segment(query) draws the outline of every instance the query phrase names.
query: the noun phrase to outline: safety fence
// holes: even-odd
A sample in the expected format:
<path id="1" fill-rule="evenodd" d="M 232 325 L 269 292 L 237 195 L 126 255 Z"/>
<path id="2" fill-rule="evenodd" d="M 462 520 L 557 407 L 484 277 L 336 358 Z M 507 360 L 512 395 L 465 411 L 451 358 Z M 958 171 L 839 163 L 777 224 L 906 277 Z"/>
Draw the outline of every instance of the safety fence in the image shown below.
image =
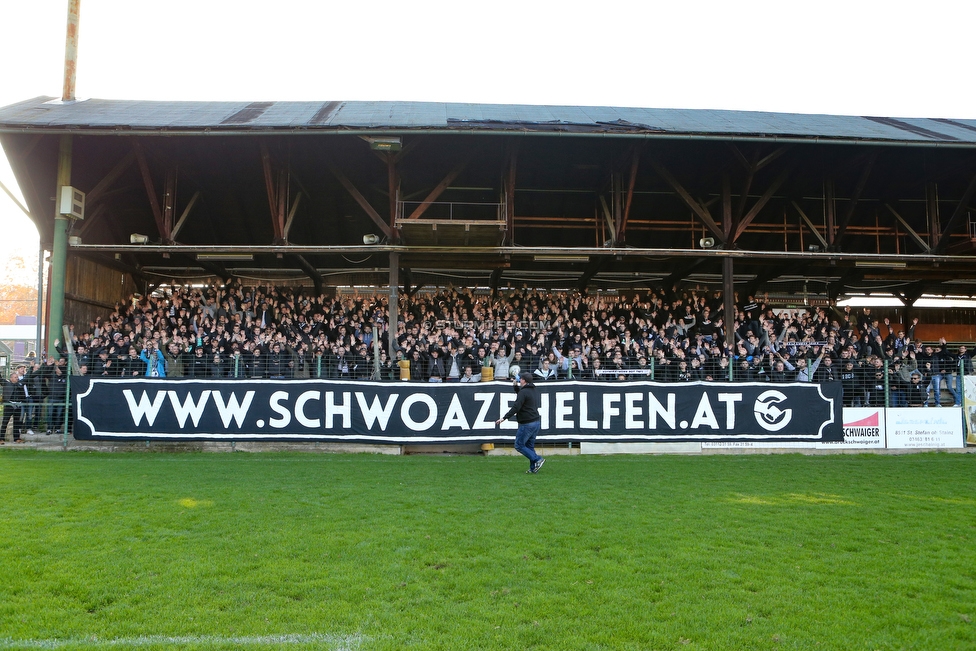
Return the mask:
<path id="1" fill-rule="evenodd" d="M 915 369 L 906 372 L 899 364 L 882 363 L 850 370 L 853 365 L 846 362 L 831 365 L 847 370 L 828 370 L 836 384 L 842 388 L 838 396 L 841 406 L 846 409 L 899 409 L 921 407 L 950 407 L 967 405 L 962 425 L 967 429 L 976 430 L 976 405 L 966 402 L 966 384 L 970 384 L 970 394 L 976 395 L 976 376 L 963 375 L 963 366 L 950 372 L 928 373 Z M 737 380 L 734 370 L 719 379 L 666 381 L 659 379 L 666 374 L 652 364 L 648 369 L 630 369 L 625 373 L 607 373 L 580 380 L 539 380 L 538 384 L 553 393 L 572 393 L 571 385 L 580 384 L 597 387 L 599 393 L 615 393 L 617 384 L 622 388 L 637 382 L 648 384 L 654 391 L 676 389 L 681 392 L 684 385 L 705 387 L 714 384 L 717 392 L 723 387 L 745 384 L 773 389 L 785 385 L 809 384 L 818 385 L 817 376 L 822 367 L 802 376 L 802 380 L 795 377 L 778 382 L 772 373 L 757 373 L 748 381 Z M 0 407 L 4 439 L 12 423 L 11 438 L 28 431 L 60 435 L 65 440 L 75 432 L 76 404 L 71 402 L 72 383 L 88 385 L 93 378 L 102 381 L 106 379 L 67 375 L 63 396 L 44 395 L 24 400 L 8 401 Z M 469 391 L 498 393 L 511 391 L 511 380 L 507 378 L 481 382 L 435 383 L 395 381 L 355 380 L 321 378 L 337 386 L 349 385 L 351 391 L 358 387 L 382 384 L 399 395 L 422 394 L 435 384 L 442 384 L 447 394 L 457 393 L 463 385 Z M 134 378 L 150 386 L 163 381 L 171 388 L 189 380 L 216 395 L 218 388 L 244 383 L 268 384 L 271 378 L 248 378 L 243 376 L 212 379 L 188 378 Z M 291 391 L 288 386 L 321 379 L 314 377 L 273 380 L 279 391 Z M 116 401 L 103 405 L 105 409 L 122 408 L 125 404 L 120 393 Z M 116 379 L 109 382 L 124 382 Z"/>

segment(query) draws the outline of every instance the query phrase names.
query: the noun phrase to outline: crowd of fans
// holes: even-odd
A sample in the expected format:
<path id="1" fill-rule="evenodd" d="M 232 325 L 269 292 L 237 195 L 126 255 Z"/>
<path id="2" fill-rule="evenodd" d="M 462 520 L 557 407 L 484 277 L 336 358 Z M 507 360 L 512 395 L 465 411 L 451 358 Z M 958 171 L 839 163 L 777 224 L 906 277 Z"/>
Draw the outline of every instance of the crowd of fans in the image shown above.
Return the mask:
<path id="1" fill-rule="evenodd" d="M 488 294 L 452 287 L 400 297 L 394 349 L 388 347 L 389 307 L 387 294 L 312 295 L 305 290 L 276 287 L 248 288 L 232 283 L 202 288 L 173 287 L 133 299 L 85 328 L 72 327 L 71 342 L 81 374 L 100 377 L 311 378 L 429 382 L 508 380 L 514 368 L 535 373 L 538 381 L 651 379 L 666 382 L 709 381 L 842 381 L 846 406 L 885 406 L 886 390 L 891 406 L 939 405 L 943 392 L 959 405 L 962 390 L 960 373 L 972 373 L 972 354 L 963 346 L 919 344 L 913 337 L 917 319 L 905 330 L 871 314 L 871 310 L 775 309 L 764 296 L 735 297 L 736 313 L 727 320 L 720 291 L 678 290 L 590 295 L 522 289 Z M 48 401 L 59 394 L 65 366 L 49 357 L 26 367 L 16 381 L 29 402 Z M 378 355 L 373 346 L 374 328 L 379 342 Z"/>

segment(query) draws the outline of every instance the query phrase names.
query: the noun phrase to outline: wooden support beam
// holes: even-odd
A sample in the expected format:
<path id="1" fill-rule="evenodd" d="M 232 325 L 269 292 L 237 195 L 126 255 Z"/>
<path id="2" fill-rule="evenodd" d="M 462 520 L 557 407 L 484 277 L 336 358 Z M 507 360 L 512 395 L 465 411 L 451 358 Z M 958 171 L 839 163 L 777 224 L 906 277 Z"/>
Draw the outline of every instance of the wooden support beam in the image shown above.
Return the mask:
<path id="1" fill-rule="evenodd" d="M 206 261 L 197 260 L 194 256 L 187 255 L 183 256 L 188 267 L 199 266 L 214 276 L 223 280 L 229 280 L 234 277 L 222 264 Z"/>
<path id="2" fill-rule="evenodd" d="M 623 189 L 621 176 L 619 172 L 614 172 L 611 176 L 611 205 L 613 213 L 613 221 L 615 228 L 612 232 L 612 239 L 614 246 L 619 242 L 618 238 L 623 218 Z"/>
<path id="3" fill-rule="evenodd" d="M 177 172 L 172 169 L 167 172 L 165 183 L 162 206 L 163 220 L 165 231 L 162 235 L 162 241 L 165 243 L 171 243 L 175 209 L 174 208 L 176 197 L 176 184 Z"/>
<path id="4" fill-rule="evenodd" d="M 748 284 L 744 293 L 748 296 L 755 296 L 759 290 L 763 285 L 783 274 L 784 268 L 781 266 L 764 266 L 760 273 L 756 274 L 752 281 Z"/>
<path id="5" fill-rule="evenodd" d="M 314 286 L 316 295 L 321 295 L 323 286 L 323 278 L 319 271 L 312 265 L 308 261 L 304 256 L 295 253 L 294 258 L 302 269 L 309 277 L 312 281 Z"/>
<path id="6" fill-rule="evenodd" d="M 396 227 L 396 222 L 400 181 L 396 165 L 397 157 L 393 152 L 386 152 L 385 157 L 387 168 L 388 192 L 388 198 L 390 214 L 389 219 L 389 227 L 392 233 L 397 234 Z"/>
<path id="7" fill-rule="evenodd" d="M 948 247 L 949 243 L 949 236 L 960 220 L 962 216 L 967 210 L 968 205 L 974 194 L 976 194 L 976 175 L 974 175 L 964 192 L 962 197 L 957 204 L 953 213 L 941 231 L 941 235 L 939 241 L 933 249 L 935 253 L 944 253 Z"/>
<path id="8" fill-rule="evenodd" d="M 754 168 L 750 167 L 738 198 L 737 206 L 734 214 L 736 223 L 740 222 L 745 214 L 745 210 L 751 188 L 754 178 Z"/>
<path id="9" fill-rule="evenodd" d="M 99 217 L 106 212 L 106 203 L 101 203 L 96 206 L 92 212 L 86 215 L 78 230 L 77 235 L 83 238 L 90 228 L 97 222 Z M 78 222 L 74 222 L 71 226 L 78 226 Z M 87 204 L 86 206 L 86 213 L 87 211 Z"/>
<path id="10" fill-rule="evenodd" d="M 649 159 L 649 163 L 658 175 L 669 184 L 698 217 L 718 241 L 723 244 L 727 241 L 722 230 L 714 220 L 707 209 L 694 199 L 690 195 L 670 172 L 661 164 L 653 159 Z"/>
<path id="11" fill-rule="evenodd" d="M 605 197 L 601 194 L 599 198 L 600 203 L 610 236 L 610 241 L 611 245 L 616 245 L 615 235 L 617 231 L 612 212 L 608 206 Z M 603 245 L 603 241 L 598 244 Z"/>
<path id="12" fill-rule="evenodd" d="M 676 283 L 692 272 L 696 268 L 704 263 L 706 259 L 703 257 L 699 258 L 686 259 L 676 265 L 674 271 L 665 279 L 663 283 L 666 292 L 677 284 Z"/>
<path id="13" fill-rule="evenodd" d="M 500 282 L 504 269 L 500 267 L 493 270 L 490 276 L 489 281 L 489 286 L 491 290 L 491 294 L 493 298 L 497 296 L 498 289 Z"/>
<path id="14" fill-rule="evenodd" d="M 282 170 L 275 171 L 267 143 L 262 141 L 260 147 L 263 171 L 272 225 L 274 243 L 281 243 L 285 241 L 284 231 L 286 204 L 289 192 L 286 172 Z"/>
<path id="15" fill-rule="evenodd" d="M 802 220 L 817 239 L 823 249 L 826 250 L 828 246 L 826 239 L 822 236 L 810 218 L 805 213 L 796 201 L 792 201 L 791 204 L 797 212 Z"/>
<path id="16" fill-rule="evenodd" d="M 866 185 L 878 155 L 876 151 L 871 153 L 868 157 L 854 192 L 851 197 L 843 218 L 840 223 L 833 242 L 834 246 L 840 246 L 860 198 Z"/>
<path id="17" fill-rule="evenodd" d="M 858 269 L 852 267 L 845 272 L 833 283 L 829 283 L 826 290 L 829 298 L 832 302 L 836 301 L 844 287 L 849 283 L 856 283 L 863 279 L 864 272 Z"/>
<path id="18" fill-rule="evenodd" d="M 406 219 L 410 220 L 418 219 L 429 207 L 450 185 L 464 169 L 473 157 L 473 154 L 469 154 L 450 171 L 442 180 L 427 196 L 421 203 Z"/>
<path id="19" fill-rule="evenodd" d="M 623 244 L 626 240 L 626 229 L 632 205 L 636 181 L 640 158 L 641 151 L 638 146 L 634 146 L 632 151 L 630 171 L 627 193 L 621 221 L 618 225 L 617 241 Z"/>
<path id="20" fill-rule="evenodd" d="M 791 149 L 791 145 L 784 145 L 775 150 L 755 163 L 753 167 L 755 172 L 758 172 L 766 166 L 780 157 Z"/>
<path id="21" fill-rule="evenodd" d="M 723 172 L 721 178 L 722 218 L 722 225 L 724 238 L 727 242 L 731 237 L 733 230 L 732 208 L 731 195 L 731 182 L 729 172 Z"/>
<path id="22" fill-rule="evenodd" d="M 273 227 L 277 235 L 277 241 L 283 243 L 285 240 L 284 228 L 286 219 L 287 203 L 290 194 L 288 180 L 288 173 L 284 170 L 279 170 L 277 177 L 277 188 L 276 192 L 277 208 L 273 215 L 274 221 Z"/>
<path id="23" fill-rule="evenodd" d="M 284 225 L 283 236 L 284 241 L 288 241 L 289 234 L 294 220 L 295 215 L 303 197 L 303 193 L 299 191 L 296 196 L 295 200 L 290 209 Z"/>
<path id="24" fill-rule="evenodd" d="M 777 190 L 783 185 L 792 172 L 794 165 L 791 164 L 786 166 L 744 217 L 737 223 L 732 240 L 733 244 L 738 239 L 748 226 L 755 218 L 772 197 Z"/>
<path id="25" fill-rule="evenodd" d="M 612 259 L 612 256 L 593 256 L 590 260 L 577 282 L 577 287 L 580 292 L 585 292 L 587 286 L 592 279 L 609 265 Z"/>
<path id="26" fill-rule="evenodd" d="M 509 142 L 507 148 L 506 166 L 504 176 L 505 208 L 506 232 L 504 240 L 508 245 L 514 245 L 515 199 L 515 191 L 518 155 L 520 147 L 520 140 L 516 139 Z"/>
<path id="27" fill-rule="evenodd" d="M 899 296 L 912 308 L 925 292 L 924 285 L 920 282 L 916 282 L 903 289 L 902 292 L 899 292 Z"/>
<path id="28" fill-rule="evenodd" d="M 199 198 L 201 193 L 198 189 L 192 196 L 177 222 L 173 228 L 171 235 L 171 237 L 175 240 Z"/>
<path id="29" fill-rule="evenodd" d="M 277 187 L 274 176 L 270 154 L 267 143 L 262 140 L 260 147 L 263 173 L 266 189 L 266 195 L 269 202 L 269 210 L 272 217 L 273 227 L 275 220 L 274 218 L 277 210 L 277 204 L 276 195 Z M 277 240 L 280 236 L 275 228 L 274 238 Z"/>
<path id="30" fill-rule="evenodd" d="M 135 156 L 138 163 L 150 204 L 152 212 L 160 237 L 165 240 L 168 234 L 163 218 L 162 211 L 156 193 L 150 169 L 142 146 L 137 138 L 132 138 L 132 144 Z"/>
<path id="31" fill-rule="evenodd" d="M 128 152 L 86 195 L 86 206 L 90 206 L 97 202 L 102 196 L 134 162 L 136 157 L 134 152 Z"/>
<path id="32" fill-rule="evenodd" d="M 743 167 L 745 171 L 750 172 L 754 166 L 754 161 L 749 161 L 736 144 L 729 142 L 728 146 L 733 153 L 737 161 Z"/>
<path id="33" fill-rule="evenodd" d="M 895 218 L 899 222 L 909 235 L 918 245 L 924 253 L 928 254 L 932 251 L 928 244 L 912 227 L 889 203 L 885 202 L 883 205 Z"/>
<path id="34" fill-rule="evenodd" d="M 415 290 L 411 290 L 412 282 L 412 273 L 410 267 L 408 265 L 402 269 L 402 286 L 404 294 L 409 297 L 413 296 Z"/>
<path id="35" fill-rule="evenodd" d="M 933 247 L 938 244 L 941 231 L 939 217 L 939 211 L 938 190 L 937 183 L 930 182 L 925 184 L 925 195 L 926 215 L 930 246 Z"/>
<path id="36" fill-rule="evenodd" d="M 328 166 L 333 175 L 338 179 L 343 186 L 372 220 L 376 226 L 380 229 L 387 238 L 392 238 L 392 231 L 378 213 L 338 167 L 330 163 Z"/>
<path id="37" fill-rule="evenodd" d="M 824 183 L 824 209 L 826 225 L 828 247 L 833 248 L 835 237 L 836 211 L 835 187 L 833 179 L 827 179 Z"/>

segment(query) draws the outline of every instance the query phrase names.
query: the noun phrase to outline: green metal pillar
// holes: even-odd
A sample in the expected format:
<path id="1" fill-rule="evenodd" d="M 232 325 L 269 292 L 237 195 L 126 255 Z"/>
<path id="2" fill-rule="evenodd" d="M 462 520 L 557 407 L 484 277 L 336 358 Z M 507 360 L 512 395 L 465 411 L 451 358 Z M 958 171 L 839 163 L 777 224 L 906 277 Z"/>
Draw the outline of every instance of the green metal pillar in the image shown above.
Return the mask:
<path id="1" fill-rule="evenodd" d="M 54 341 L 62 338 L 62 328 L 64 317 L 65 287 L 69 218 L 59 214 L 57 202 L 55 202 L 54 226 L 51 262 L 50 315 L 47 333 L 47 347 L 48 353 L 57 357 Z M 61 135 L 57 181 L 55 196 L 60 196 L 60 187 L 71 185 L 72 141 L 72 135 Z"/>

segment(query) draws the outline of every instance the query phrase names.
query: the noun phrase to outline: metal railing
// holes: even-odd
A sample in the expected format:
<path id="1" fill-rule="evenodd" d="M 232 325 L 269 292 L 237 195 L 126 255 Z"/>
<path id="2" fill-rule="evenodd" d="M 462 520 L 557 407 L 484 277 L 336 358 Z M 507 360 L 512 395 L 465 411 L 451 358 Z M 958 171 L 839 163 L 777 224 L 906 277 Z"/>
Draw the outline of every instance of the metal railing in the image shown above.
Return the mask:
<path id="1" fill-rule="evenodd" d="M 409 219 L 410 214 L 419 207 L 423 205 L 427 206 L 419 219 L 427 220 L 466 221 L 504 221 L 504 204 L 497 202 L 445 202 L 399 201 L 397 213 L 400 219 Z"/>
<path id="2" fill-rule="evenodd" d="M 832 365 L 840 372 L 833 375 L 843 383 L 843 407 L 917 407 L 952 406 L 962 404 L 967 367 L 961 360 L 957 367 L 933 374 L 926 369 L 908 371 L 886 361 L 879 366 L 874 365 L 857 368 L 851 373 L 844 359 Z M 29 427 L 37 432 L 60 430 L 62 445 L 67 446 L 72 422 L 70 394 L 72 373 L 66 373 L 66 394 L 63 400 L 45 396 L 23 403 L 15 402 L 0 406 L 0 418 L 6 410 L 17 409 L 21 432 Z M 687 380 L 676 376 L 671 368 L 663 368 L 652 359 L 645 367 L 628 367 L 624 372 L 608 368 L 597 374 L 585 372 L 580 376 L 574 373 L 573 379 L 607 381 L 646 379 L 664 383 L 678 383 L 692 379 L 702 379 L 720 382 L 749 381 L 774 381 L 764 373 L 753 373 L 744 378 L 737 370 L 736 360 L 730 360 L 730 364 L 719 373 L 707 374 L 703 377 L 693 373 Z M 294 380 L 313 379 L 394 382 L 401 382 L 400 368 L 395 363 L 377 366 L 377 360 L 363 360 L 362 366 L 340 367 L 319 357 L 308 360 L 307 365 Z M 265 373 L 252 374 L 253 368 L 248 366 L 238 356 L 228 367 L 227 375 L 210 378 L 216 381 L 268 377 Z M 493 381 L 510 382 L 510 378 L 495 377 Z M 795 375 L 787 374 L 787 381 L 796 381 Z M 809 381 L 817 381 L 819 377 L 815 372 Z M 414 381 L 426 381 L 415 376 Z"/>

